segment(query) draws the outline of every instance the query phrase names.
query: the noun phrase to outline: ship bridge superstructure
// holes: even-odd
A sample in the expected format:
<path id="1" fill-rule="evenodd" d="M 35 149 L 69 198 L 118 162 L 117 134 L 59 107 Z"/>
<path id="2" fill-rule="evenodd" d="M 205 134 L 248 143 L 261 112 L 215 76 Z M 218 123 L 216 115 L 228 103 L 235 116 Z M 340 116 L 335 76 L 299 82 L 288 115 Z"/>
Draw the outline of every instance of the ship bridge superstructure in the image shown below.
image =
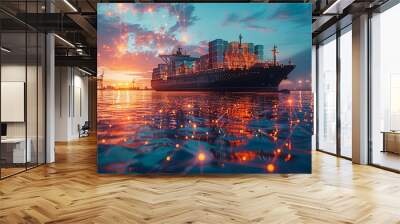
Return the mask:
<path id="1" fill-rule="evenodd" d="M 182 52 L 182 48 L 178 48 L 177 52 L 175 54 L 167 55 L 160 55 L 158 56 L 162 59 L 166 66 L 166 70 L 169 78 L 170 77 L 176 76 L 182 74 L 188 74 L 192 72 L 193 72 L 193 70 L 194 62 L 200 58 L 192 57 L 190 55 L 184 54 Z"/>

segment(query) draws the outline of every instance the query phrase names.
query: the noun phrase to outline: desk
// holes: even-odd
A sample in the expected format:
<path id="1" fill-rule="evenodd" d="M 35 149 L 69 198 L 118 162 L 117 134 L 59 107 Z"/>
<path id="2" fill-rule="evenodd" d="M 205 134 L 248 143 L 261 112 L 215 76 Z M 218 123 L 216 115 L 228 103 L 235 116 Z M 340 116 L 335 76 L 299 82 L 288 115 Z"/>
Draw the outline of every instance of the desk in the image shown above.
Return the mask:
<path id="1" fill-rule="evenodd" d="M 400 131 L 385 131 L 387 132 L 382 132 L 383 134 L 383 152 L 390 152 L 398 154 L 400 154 Z"/>
<path id="2" fill-rule="evenodd" d="M 31 139 L 28 138 L 27 141 L 28 143 L 25 152 L 25 138 L 4 138 L 6 139 L 1 139 L 2 151 L 1 153 L 3 158 L 7 161 L 6 162 L 12 163 L 16 164 L 21 163 L 31 162 Z M 2 155 L 5 154 L 4 156 Z"/>

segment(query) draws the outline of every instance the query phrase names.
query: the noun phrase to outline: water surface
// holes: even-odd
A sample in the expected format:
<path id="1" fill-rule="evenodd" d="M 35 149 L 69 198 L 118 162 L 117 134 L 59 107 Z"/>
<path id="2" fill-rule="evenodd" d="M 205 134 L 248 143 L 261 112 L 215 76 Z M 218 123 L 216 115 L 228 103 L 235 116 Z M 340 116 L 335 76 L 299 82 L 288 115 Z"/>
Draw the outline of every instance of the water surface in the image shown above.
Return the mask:
<path id="1" fill-rule="evenodd" d="M 175 92 L 98 90 L 98 172 L 103 173 L 188 174 L 227 173 L 311 173 L 311 154 L 312 116 L 313 101 L 311 92 L 293 92 L 289 94 L 279 93 L 227 93 L 205 92 Z"/>

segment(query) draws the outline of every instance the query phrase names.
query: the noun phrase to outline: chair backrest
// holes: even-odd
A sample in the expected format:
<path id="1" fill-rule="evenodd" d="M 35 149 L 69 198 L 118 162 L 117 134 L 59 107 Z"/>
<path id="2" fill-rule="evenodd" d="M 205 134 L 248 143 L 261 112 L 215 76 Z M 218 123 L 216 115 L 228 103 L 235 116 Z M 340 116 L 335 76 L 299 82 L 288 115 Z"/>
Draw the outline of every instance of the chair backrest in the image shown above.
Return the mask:
<path id="1" fill-rule="evenodd" d="M 90 124 L 89 121 L 85 121 L 84 125 L 81 127 L 84 128 L 89 129 L 90 128 Z"/>

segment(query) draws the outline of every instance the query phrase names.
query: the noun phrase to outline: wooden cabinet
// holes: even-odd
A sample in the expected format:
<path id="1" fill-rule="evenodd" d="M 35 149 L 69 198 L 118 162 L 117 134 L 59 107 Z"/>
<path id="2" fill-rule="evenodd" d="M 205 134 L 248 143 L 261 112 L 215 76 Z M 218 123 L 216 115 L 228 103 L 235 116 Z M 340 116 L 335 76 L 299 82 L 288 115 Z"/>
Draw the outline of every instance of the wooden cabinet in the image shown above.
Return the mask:
<path id="1" fill-rule="evenodd" d="M 400 154 L 400 131 L 395 131 L 397 132 L 382 132 L 383 134 L 383 152 L 390 152 Z"/>

